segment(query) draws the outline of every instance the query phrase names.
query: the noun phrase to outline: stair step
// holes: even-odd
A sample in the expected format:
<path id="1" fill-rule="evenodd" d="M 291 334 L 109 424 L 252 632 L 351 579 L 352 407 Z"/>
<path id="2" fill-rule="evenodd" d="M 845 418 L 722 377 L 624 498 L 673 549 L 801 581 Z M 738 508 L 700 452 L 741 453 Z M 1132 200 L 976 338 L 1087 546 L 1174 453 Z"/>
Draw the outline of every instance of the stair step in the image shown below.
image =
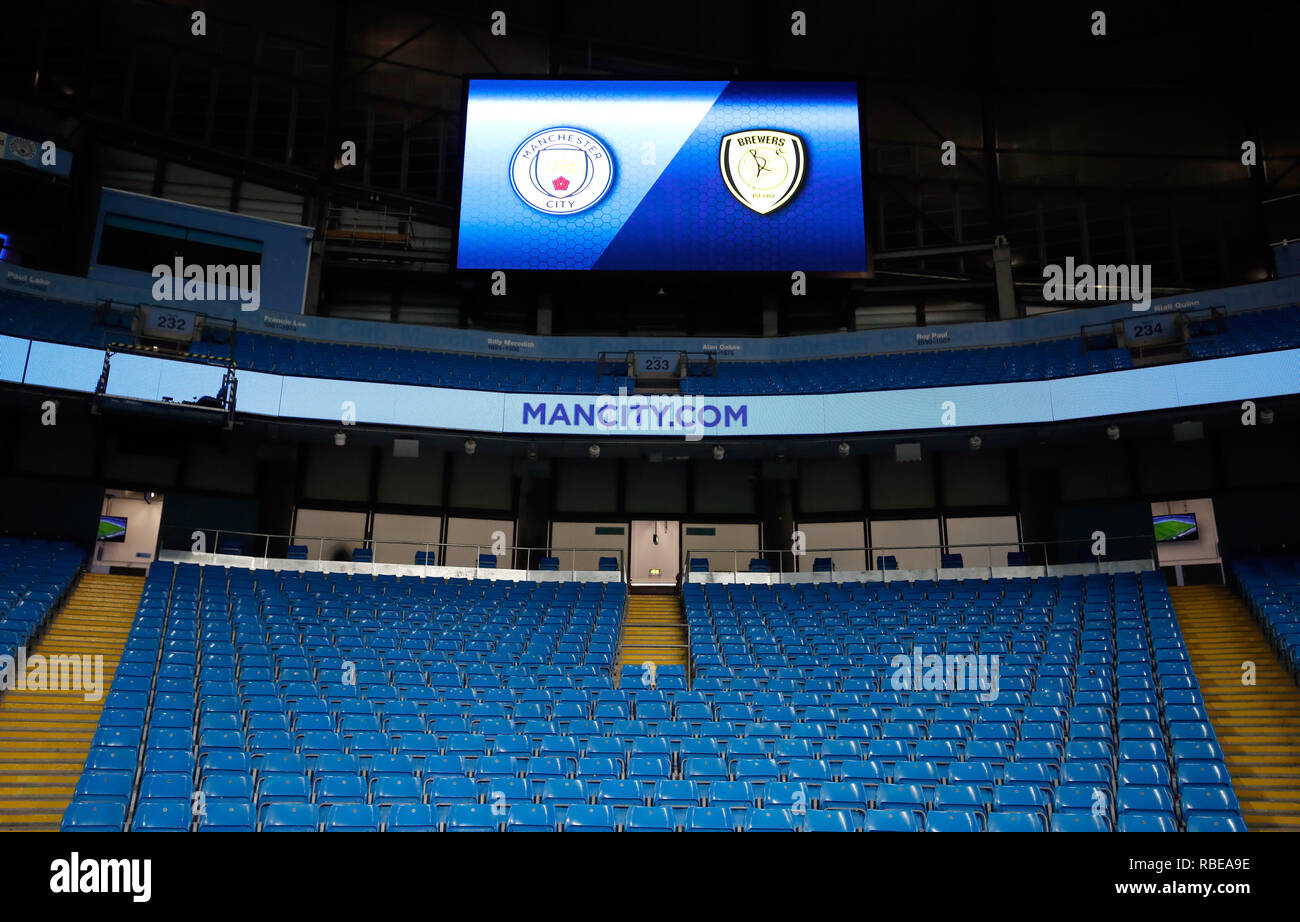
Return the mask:
<path id="1" fill-rule="evenodd" d="M 672 665 L 687 665 L 688 633 L 680 598 L 674 594 L 659 593 L 652 595 L 633 594 L 629 599 L 624 619 L 623 636 L 618 658 L 620 679 L 624 668 L 640 671 L 644 662 L 650 661 L 660 667 Z"/>
<path id="2" fill-rule="evenodd" d="M 1193 669 L 1198 676 L 1208 715 L 1220 743 L 1247 826 L 1252 830 L 1300 830 L 1300 691 L 1285 671 L 1244 603 L 1227 587 L 1170 587 L 1170 595 Z M 1241 686 L 1242 663 L 1248 659 L 1256 664 L 1256 686 Z"/>
<path id="3" fill-rule="evenodd" d="M 28 651 L 28 656 L 102 656 L 101 696 L 98 700 L 86 701 L 86 690 L 13 690 L 0 695 L 0 831 L 57 831 L 64 811 L 71 799 L 94 737 L 106 695 L 127 641 L 144 584 L 142 578 L 81 574 L 66 604 L 54 613 Z"/>

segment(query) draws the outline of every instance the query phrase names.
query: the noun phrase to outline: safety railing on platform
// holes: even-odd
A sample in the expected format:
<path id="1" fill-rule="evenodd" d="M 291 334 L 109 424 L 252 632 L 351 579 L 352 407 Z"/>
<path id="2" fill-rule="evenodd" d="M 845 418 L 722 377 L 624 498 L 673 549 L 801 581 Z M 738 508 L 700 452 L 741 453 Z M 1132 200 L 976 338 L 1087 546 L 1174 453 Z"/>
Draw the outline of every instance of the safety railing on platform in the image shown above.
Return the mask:
<path id="1" fill-rule="evenodd" d="M 286 535 L 197 527 L 164 526 L 160 531 L 158 550 L 251 557 L 255 560 L 337 562 L 383 564 L 428 570 L 441 567 L 475 570 L 476 577 L 500 569 L 566 573 L 576 580 L 579 573 L 602 572 L 617 573 L 620 581 L 627 581 L 626 549 L 618 547 L 530 547 L 492 542 L 472 543 L 402 539 L 366 539 L 341 536 Z M 485 564 L 486 557 L 491 557 L 495 563 Z"/>
<path id="2" fill-rule="evenodd" d="M 1149 561 L 1154 569 L 1159 566 L 1155 534 L 1108 536 L 1099 530 L 1088 538 L 1047 541 L 1008 541 L 935 545 L 831 547 L 827 548 L 791 548 L 689 549 L 680 580 L 689 583 L 692 573 L 731 573 L 734 579 L 742 574 L 771 574 L 777 577 L 824 573 L 827 580 L 833 580 L 837 572 L 937 571 L 941 570 L 986 571 L 990 577 L 995 569 L 1007 567 L 1047 567 L 1071 564 L 1093 564 L 1099 573 L 1106 562 L 1129 561 Z M 837 554 L 841 560 L 862 561 L 862 566 L 836 565 Z M 702 567 L 692 561 L 707 561 Z M 951 558 L 959 554 L 960 562 Z"/>

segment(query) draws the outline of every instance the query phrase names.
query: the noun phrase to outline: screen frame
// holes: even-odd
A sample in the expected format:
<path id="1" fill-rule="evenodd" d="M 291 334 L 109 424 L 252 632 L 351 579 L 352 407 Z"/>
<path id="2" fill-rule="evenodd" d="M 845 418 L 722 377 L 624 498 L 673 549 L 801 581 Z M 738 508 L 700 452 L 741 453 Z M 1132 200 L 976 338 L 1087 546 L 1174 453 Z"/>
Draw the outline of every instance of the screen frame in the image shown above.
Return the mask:
<path id="1" fill-rule="evenodd" d="M 665 268 L 649 270 L 592 269 L 538 269 L 524 268 L 504 269 L 462 268 L 459 264 L 460 231 L 463 205 L 465 150 L 468 127 L 469 96 L 472 81 L 523 81 L 544 82 L 569 81 L 630 83 L 641 82 L 664 82 L 697 83 L 725 81 L 729 83 L 777 82 L 791 84 L 817 84 L 836 83 L 853 85 L 858 120 L 859 172 L 861 179 L 861 209 L 865 269 L 861 271 L 812 271 L 804 273 L 809 277 L 847 279 L 874 279 L 874 265 L 870 234 L 869 205 L 867 116 L 863 102 L 864 81 L 857 75 L 815 74 L 794 79 L 776 74 L 747 74 L 693 75 L 689 77 L 597 75 L 593 74 L 545 74 L 467 73 L 461 76 L 459 136 L 455 156 L 454 194 L 451 199 L 452 219 L 451 225 L 449 271 L 462 277 L 473 277 L 498 271 L 525 273 L 532 279 L 571 278 L 576 275 L 591 276 L 607 280 L 636 277 L 648 279 L 668 275 L 675 281 L 712 277 L 716 278 L 749 275 L 770 275 L 785 280 L 789 274 L 764 270 L 702 270 Z"/>

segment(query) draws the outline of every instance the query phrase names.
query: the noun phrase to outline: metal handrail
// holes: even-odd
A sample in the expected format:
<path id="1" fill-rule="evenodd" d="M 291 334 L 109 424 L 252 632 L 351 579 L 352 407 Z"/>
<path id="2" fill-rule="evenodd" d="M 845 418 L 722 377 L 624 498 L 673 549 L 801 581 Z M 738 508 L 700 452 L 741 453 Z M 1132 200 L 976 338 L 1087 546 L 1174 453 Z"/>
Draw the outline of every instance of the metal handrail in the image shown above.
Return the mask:
<path id="1" fill-rule="evenodd" d="M 731 572 L 734 576 L 751 571 L 738 567 L 742 554 L 755 559 L 777 557 L 777 569 L 770 571 L 772 575 L 796 574 L 809 571 L 800 569 L 798 563 L 801 558 L 812 558 L 840 553 L 863 553 L 867 564 L 864 570 L 874 571 L 874 555 L 902 551 L 934 551 L 936 556 L 936 565 L 922 569 L 943 569 L 940 555 L 959 551 L 964 548 L 993 551 L 1005 548 L 1023 552 L 1032 549 L 1041 549 L 1041 561 L 1030 566 L 1051 565 L 1048 550 L 1070 546 L 1084 546 L 1091 549 L 1093 538 L 1035 541 L 1015 540 L 927 545 L 901 545 L 885 546 L 869 545 L 819 548 L 808 548 L 799 553 L 789 548 L 690 549 L 686 551 L 682 581 L 688 583 L 691 575 L 690 564 L 692 558 L 708 558 L 714 555 L 732 555 L 732 569 L 712 569 L 708 572 Z M 1148 560 L 1158 567 L 1158 556 L 1154 535 L 1106 536 L 1107 546 L 1134 541 L 1143 542 Z M 1102 559 L 1116 559 L 1112 553 L 1100 556 L 1089 554 L 1096 562 L 1100 573 Z M 993 567 L 963 565 L 962 569 L 993 569 Z M 795 566 L 787 570 L 783 565 L 788 556 Z M 1135 556 L 1123 559 L 1140 559 Z"/>
<path id="2" fill-rule="evenodd" d="M 541 568 L 529 566 L 535 553 L 539 557 L 569 555 L 571 566 L 554 572 L 568 570 L 576 581 L 578 572 L 598 572 L 602 571 L 579 571 L 576 566 L 576 555 L 583 553 L 615 557 L 619 563 L 617 571 L 622 581 L 626 581 L 628 570 L 623 547 L 551 547 L 503 545 L 501 554 L 492 553 L 493 544 L 393 539 L 367 539 L 339 536 L 291 535 L 208 528 L 183 529 L 176 526 L 167 526 L 159 532 L 159 550 L 185 550 L 185 547 L 166 547 L 163 542 L 163 531 L 168 530 L 186 534 L 185 544 L 193 551 L 195 536 L 201 533 L 203 552 L 221 554 L 222 538 L 232 537 L 261 539 L 262 554 L 252 553 L 242 546 L 240 556 L 264 560 L 285 560 L 294 558 L 270 556 L 270 545 L 273 540 L 299 545 L 306 544 L 310 550 L 314 545 L 316 556 L 307 560 L 327 562 L 324 553 L 327 542 L 373 550 L 377 547 L 393 546 L 423 551 L 427 556 L 430 551 L 436 551 L 436 560 L 445 562 L 447 549 L 474 549 L 474 570 L 480 570 L 478 558 L 486 552 L 515 561 L 522 551 L 525 566 L 517 569 L 536 570 Z M 413 562 L 402 566 L 443 567 L 445 563 L 417 565 Z M 210 548 L 206 540 L 209 534 L 213 536 Z"/>

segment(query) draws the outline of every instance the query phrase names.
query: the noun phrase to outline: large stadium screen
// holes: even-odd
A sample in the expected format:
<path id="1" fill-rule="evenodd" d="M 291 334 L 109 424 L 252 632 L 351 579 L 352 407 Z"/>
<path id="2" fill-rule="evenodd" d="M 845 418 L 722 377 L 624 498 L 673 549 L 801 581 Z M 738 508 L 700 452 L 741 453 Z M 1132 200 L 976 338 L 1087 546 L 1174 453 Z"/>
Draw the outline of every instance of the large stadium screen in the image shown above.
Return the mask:
<path id="1" fill-rule="evenodd" d="M 1157 515 L 1153 516 L 1153 526 L 1157 542 L 1194 541 L 1199 540 L 1196 516 L 1190 513 L 1180 514 Z"/>
<path id="2" fill-rule="evenodd" d="M 865 272 L 867 268 L 858 97 L 855 83 L 813 82 L 639 81 L 472 79 L 468 83 L 457 266 L 468 269 L 497 269 Z"/>

